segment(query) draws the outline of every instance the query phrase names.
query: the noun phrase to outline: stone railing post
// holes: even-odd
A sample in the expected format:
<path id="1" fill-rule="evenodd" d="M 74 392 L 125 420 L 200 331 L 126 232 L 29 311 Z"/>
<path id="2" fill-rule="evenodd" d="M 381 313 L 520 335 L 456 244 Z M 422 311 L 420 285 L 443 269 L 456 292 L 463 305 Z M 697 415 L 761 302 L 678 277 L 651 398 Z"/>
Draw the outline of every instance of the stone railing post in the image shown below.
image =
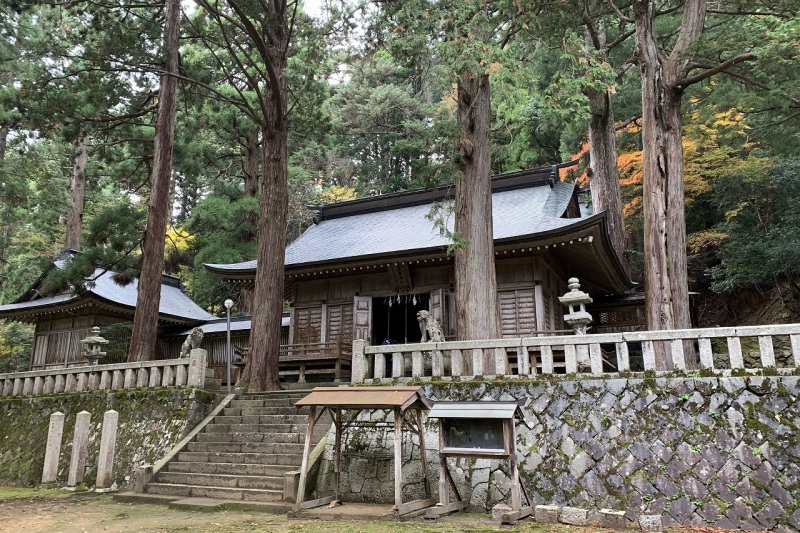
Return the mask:
<path id="1" fill-rule="evenodd" d="M 51 414 L 42 477 L 42 483 L 50 483 L 56 481 L 57 477 L 65 416 L 62 412 L 56 412 Z"/>
<path id="2" fill-rule="evenodd" d="M 99 456 L 98 461 L 96 483 L 95 485 L 96 489 L 107 489 L 112 487 L 113 479 L 113 467 L 117 434 L 117 430 L 119 414 L 114 410 L 107 410 L 104 415 L 103 421 Z"/>
<path id="3" fill-rule="evenodd" d="M 191 350 L 189 358 L 189 364 L 187 382 L 187 387 L 196 388 L 203 388 L 205 383 L 205 378 L 207 355 L 207 351 L 200 348 Z"/>
<path id="4" fill-rule="evenodd" d="M 356 384 L 363 383 L 365 378 L 366 364 L 365 348 L 367 345 L 367 341 L 360 339 L 355 339 L 353 342 L 351 369 L 351 383 Z"/>

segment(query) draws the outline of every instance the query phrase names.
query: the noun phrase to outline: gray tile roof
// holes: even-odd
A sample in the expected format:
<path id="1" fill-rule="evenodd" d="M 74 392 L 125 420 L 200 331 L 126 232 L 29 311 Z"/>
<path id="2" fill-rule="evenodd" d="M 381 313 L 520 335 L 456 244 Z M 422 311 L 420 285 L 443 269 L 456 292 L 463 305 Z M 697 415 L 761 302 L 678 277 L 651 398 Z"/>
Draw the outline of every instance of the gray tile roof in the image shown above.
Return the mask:
<path id="1" fill-rule="evenodd" d="M 447 247 L 451 241 L 440 234 L 429 217 L 433 203 L 425 204 L 400 207 L 323 220 L 311 226 L 296 240 L 287 247 L 285 263 L 287 267 L 298 265 L 408 251 Z M 575 183 L 556 182 L 553 189 L 545 184 L 492 193 L 494 240 L 510 239 L 567 227 L 578 222 L 584 218 L 560 218 L 566 209 L 575 189 Z M 256 260 L 232 264 L 208 264 L 211 268 L 230 271 L 255 269 Z M 453 214 L 447 216 L 447 228 L 453 230 Z"/>
<path id="2" fill-rule="evenodd" d="M 227 333 L 227 321 L 223 318 L 216 318 L 215 320 L 206 323 L 199 326 L 204 334 Z M 250 331 L 251 327 L 251 318 L 231 318 L 231 332 Z M 185 336 L 191 332 L 192 328 L 187 328 L 164 336 L 170 337 L 175 336 Z M 281 326 L 285 328 L 290 326 L 290 317 L 283 316 Z"/>
<path id="3" fill-rule="evenodd" d="M 7 304 L 0 306 L 0 314 L 9 314 L 15 311 L 50 307 L 67 302 L 77 301 L 88 296 L 93 296 L 115 304 L 134 309 L 136 304 L 138 285 L 138 279 L 125 286 L 117 284 L 112 278 L 114 272 L 97 269 L 92 277 L 96 278 L 93 285 L 87 288 L 87 295 L 80 295 L 73 293 L 44 297 L 18 303 Z M 216 318 L 201 308 L 177 287 L 167 284 L 162 284 L 159 315 L 193 321 L 206 321 Z M 60 261 L 55 263 L 57 268 L 63 268 Z"/>

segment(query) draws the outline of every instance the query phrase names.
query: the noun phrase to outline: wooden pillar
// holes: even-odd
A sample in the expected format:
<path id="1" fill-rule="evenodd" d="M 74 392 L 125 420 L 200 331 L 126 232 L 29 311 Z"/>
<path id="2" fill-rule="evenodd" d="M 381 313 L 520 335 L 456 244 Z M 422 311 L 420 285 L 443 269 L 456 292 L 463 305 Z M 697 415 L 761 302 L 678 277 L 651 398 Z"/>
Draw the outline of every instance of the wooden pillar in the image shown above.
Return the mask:
<path id="1" fill-rule="evenodd" d="M 420 444 L 420 454 L 422 467 L 424 488 L 425 499 L 431 499 L 431 489 L 429 477 L 426 453 L 422 414 L 421 409 L 416 409 L 416 419 Z"/>
<path id="2" fill-rule="evenodd" d="M 399 510 L 402 505 L 403 496 L 402 493 L 402 413 L 400 407 L 394 409 L 394 427 L 395 449 L 394 458 L 395 480 L 395 508 Z"/>
<path id="3" fill-rule="evenodd" d="M 512 511 L 520 511 L 521 507 L 521 494 L 519 468 L 516 452 L 516 436 L 514 420 L 513 418 L 505 423 L 510 427 L 509 431 L 511 438 L 511 453 L 510 457 L 511 465 L 511 501 Z"/>
<path id="4" fill-rule="evenodd" d="M 341 452 L 342 430 L 342 408 L 337 408 L 334 418 L 335 428 L 334 472 L 334 501 L 337 502 L 340 500 L 340 488 L 341 466 Z"/>
<path id="5" fill-rule="evenodd" d="M 299 509 L 304 500 L 307 478 L 308 464 L 313 431 L 316 419 L 316 406 L 311 406 L 308 420 L 308 424 L 301 465 L 300 478 L 299 482 L 295 508 Z"/>
<path id="6" fill-rule="evenodd" d="M 439 457 L 439 500 L 443 507 L 449 504 L 448 477 L 447 465 L 446 460 L 446 456 L 440 451 L 444 449 L 444 432 L 442 419 L 439 419 L 439 448 L 440 452 Z"/>

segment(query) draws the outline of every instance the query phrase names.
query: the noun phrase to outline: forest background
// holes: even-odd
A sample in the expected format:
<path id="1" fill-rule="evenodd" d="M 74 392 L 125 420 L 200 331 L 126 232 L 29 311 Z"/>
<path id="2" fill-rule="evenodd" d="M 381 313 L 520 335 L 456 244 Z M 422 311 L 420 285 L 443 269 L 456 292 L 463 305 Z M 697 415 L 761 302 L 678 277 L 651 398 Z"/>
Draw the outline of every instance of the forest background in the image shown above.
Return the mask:
<path id="1" fill-rule="evenodd" d="M 470 2 L 327 0 L 313 18 L 295 3 L 287 3 L 291 27 L 284 77 L 287 89 L 289 207 L 287 241 L 295 239 L 313 220 L 305 206 L 452 182 L 459 179 L 458 59 L 462 54 L 478 61 L 491 84 L 491 172 L 500 173 L 581 158 L 580 168 L 565 178 L 590 185 L 589 121 L 613 108 L 618 170 L 626 232 L 625 255 L 633 280 L 644 279 L 642 196 L 642 82 L 635 58 L 633 7 L 642 0 L 563 0 L 478 3 L 494 32 L 475 46 L 470 32 L 455 22 Z M 165 72 L 162 41 L 167 18 L 163 2 L 96 1 L 24 2 L 1 0 L 0 15 L 0 304 L 14 301 L 63 247 L 82 249 L 89 260 L 110 266 L 128 280 L 139 272 L 154 155 L 160 77 Z M 745 57 L 681 89 L 688 263 L 691 290 L 696 291 L 700 325 L 791 322 L 800 317 L 800 78 L 800 1 L 709 1 L 702 34 L 687 52 L 692 70 L 709 72 L 733 57 Z M 252 42 L 240 39 L 215 11 L 182 2 L 175 127 L 164 271 L 180 276 L 193 300 L 213 313 L 221 313 L 224 299 L 237 296 L 202 268 L 202 264 L 237 262 L 256 258 L 263 131 L 243 107 L 258 107 L 260 96 L 248 79 L 261 70 Z M 26 367 L 33 328 L 0 321 L 0 372 Z M 655 31 L 662 49 L 674 47 L 681 30 L 684 1 L 656 2 Z M 263 2 L 244 1 L 244 9 L 258 9 Z"/>

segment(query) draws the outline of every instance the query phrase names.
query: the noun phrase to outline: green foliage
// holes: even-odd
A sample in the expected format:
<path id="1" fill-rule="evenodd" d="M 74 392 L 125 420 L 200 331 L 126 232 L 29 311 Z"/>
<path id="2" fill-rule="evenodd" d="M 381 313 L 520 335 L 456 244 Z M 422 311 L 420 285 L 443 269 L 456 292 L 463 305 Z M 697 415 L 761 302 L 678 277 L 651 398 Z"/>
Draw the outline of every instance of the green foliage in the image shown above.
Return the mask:
<path id="1" fill-rule="evenodd" d="M 745 287 L 754 287 L 784 279 L 789 280 L 798 295 L 800 291 L 794 279 L 800 274 L 800 234 L 797 230 L 800 225 L 800 211 L 797 200 L 800 196 L 800 159 L 790 159 L 775 161 L 767 159 L 751 159 L 745 168 L 721 179 L 715 187 L 715 200 L 725 219 L 718 225 L 718 230 L 726 235 L 719 248 L 720 264 L 710 269 L 712 289 L 718 292 L 726 292 Z"/>
<path id="2" fill-rule="evenodd" d="M 4 373 L 22 371 L 28 370 L 30 356 L 33 344 L 34 330 L 33 326 L 16 322 L 0 320 L 0 373 Z"/>

